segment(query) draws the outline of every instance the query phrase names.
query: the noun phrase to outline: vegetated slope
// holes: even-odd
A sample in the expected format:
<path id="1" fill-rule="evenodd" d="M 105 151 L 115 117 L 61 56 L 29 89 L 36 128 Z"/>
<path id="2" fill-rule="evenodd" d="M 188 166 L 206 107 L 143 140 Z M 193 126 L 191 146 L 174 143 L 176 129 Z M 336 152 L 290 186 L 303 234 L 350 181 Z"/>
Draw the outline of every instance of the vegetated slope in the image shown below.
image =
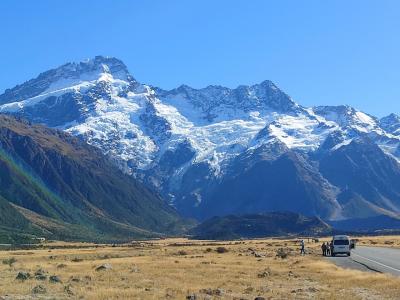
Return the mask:
<path id="1" fill-rule="evenodd" d="M 320 219 L 315 217 L 306 217 L 299 214 L 288 212 L 269 212 L 271 213 L 235 215 L 229 215 L 221 217 L 214 217 L 200 224 L 191 230 L 191 233 L 195 239 L 218 239 L 222 240 L 244 238 L 256 238 L 276 236 L 301 235 L 315 236 L 331 234 L 332 228 Z"/>
<path id="2" fill-rule="evenodd" d="M 140 83 L 134 79 L 123 62 L 115 58 L 98 56 L 93 59 L 78 63 L 69 63 L 41 74 L 37 77 L 4 92 L 0 97 L 0 111 L 22 116 L 35 123 L 40 123 L 69 132 L 101 150 L 122 170 L 156 191 L 183 215 L 203 219 L 222 214 L 253 213 L 276 209 L 286 209 L 330 219 L 356 218 L 381 215 L 400 215 L 396 175 L 400 169 L 400 119 L 396 114 L 380 119 L 346 105 L 334 106 L 302 107 L 270 81 L 230 88 L 214 85 L 198 89 L 184 85 L 168 91 Z M 354 149 L 352 141 L 369 140 L 375 147 L 375 154 Z M 345 184 L 343 178 L 347 178 L 351 184 Z"/>
<path id="3" fill-rule="evenodd" d="M 32 238 L 38 235 L 41 236 L 41 231 L 37 228 L 28 220 L 10 203 L 2 197 L 0 195 L 0 243 L 14 244 L 19 243 L 33 243 Z"/>
<path id="4" fill-rule="evenodd" d="M 180 220 L 176 212 L 169 206 L 130 176 L 124 174 L 95 148 L 67 134 L 38 125 L 33 125 L 10 116 L 0 115 L 0 192 L 3 216 L 0 220 L 0 226 L 13 228 L 15 223 L 21 226 L 33 226 L 35 234 L 39 229 L 43 235 L 55 238 L 74 239 L 127 239 L 135 237 L 150 237 L 165 233 L 176 233 L 182 230 Z"/>

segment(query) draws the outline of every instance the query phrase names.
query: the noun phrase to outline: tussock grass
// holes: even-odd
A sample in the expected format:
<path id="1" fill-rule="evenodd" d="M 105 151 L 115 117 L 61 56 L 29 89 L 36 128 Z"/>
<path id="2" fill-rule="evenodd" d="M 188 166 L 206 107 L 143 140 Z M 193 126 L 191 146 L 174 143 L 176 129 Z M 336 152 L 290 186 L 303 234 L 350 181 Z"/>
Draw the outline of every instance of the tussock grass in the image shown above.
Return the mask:
<path id="1" fill-rule="evenodd" d="M 375 236 L 361 237 L 357 238 L 358 240 L 357 244 L 359 245 L 374 246 L 387 247 L 396 248 L 400 248 L 400 240 L 399 236 L 392 236 L 388 235 L 390 236 Z"/>
<path id="2" fill-rule="evenodd" d="M 17 255 L 18 259 L 11 268 L 5 264 L 0 264 L 0 296 L 7 294 L 12 298 L 32 296 L 32 289 L 40 284 L 47 290 L 46 294 L 35 295 L 35 300 L 51 296 L 57 299 L 131 299 L 185 299 L 187 295 L 196 294 L 199 300 L 209 296 L 213 299 L 253 299 L 257 296 L 276 299 L 393 299 L 400 298 L 400 279 L 386 275 L 341 269 L 320 257 L 319 243 L 306 242 L 307 256 L 299 256 L 299 244 L 294 240 L 281 240 L 275 239 L 219 242 L 203 241 L 191 241 L 183 239 L 168 239 L 117 246 L 95 245 L 84 244 L 80 247 L 73 243 L 69 249 L 66 243 L 57 243 L 63 248 L 50 250 L 45 249 L 28 251 L 0 251 L 0 261 Z M 53 283 L 31 279 L 21 282 L 15 280 L 17 273 L 23 271 L 33 274 L 40 268 L 46 271 L 49 276 L 57 274 L 63 283 Z M 283 247 L 288 254 L 284 260 L 276 256 L 277 251 Z M 110 264 L 113 269 L 100 271 L 94 269 L 103 264 Z M 214 250 L 221 246 L 227 250 L 220 254 Z M 390 237 L 397 243 L 400 237 Z M 74 262 L 73 258 L 82 259 Z"/>

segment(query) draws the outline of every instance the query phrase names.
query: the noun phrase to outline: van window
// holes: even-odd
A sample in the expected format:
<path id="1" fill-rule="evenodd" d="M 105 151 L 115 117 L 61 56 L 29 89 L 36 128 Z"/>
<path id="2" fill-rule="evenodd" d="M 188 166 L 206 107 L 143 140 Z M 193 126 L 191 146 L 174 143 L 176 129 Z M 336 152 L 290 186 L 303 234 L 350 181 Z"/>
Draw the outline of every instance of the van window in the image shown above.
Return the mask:
<path id="1" fill-rule="evenodd" d="M 349 240 L 334 240 L 334 245 L 349 245 Z"/>

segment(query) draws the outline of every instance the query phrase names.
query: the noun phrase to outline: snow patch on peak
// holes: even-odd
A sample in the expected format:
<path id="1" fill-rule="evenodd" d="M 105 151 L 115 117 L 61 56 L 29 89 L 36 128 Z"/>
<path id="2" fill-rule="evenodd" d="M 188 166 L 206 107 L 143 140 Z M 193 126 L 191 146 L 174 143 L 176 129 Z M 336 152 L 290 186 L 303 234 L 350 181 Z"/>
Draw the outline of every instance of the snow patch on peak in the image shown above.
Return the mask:
<path id="1" fill-rule="evenodd" d="M 331 133 L 337 130 L 337 126 L 330 125 L 326 123 L 322 122 L 315 118 L 310 118 L 309 114 L 301 114 L 297 116 L 282 115 L 275 121 L 268 125 L 269 136 L 274 137 L 286 145 L 289 149 L 297 149 L 307 151 L 315 151 L 327 137 Z"/>
<path id="2" fill-rule="evenodd" d="M 338 150 L 340 148 L 344 146 L 346 146 L 350 144 L 351 142 L 352 144 L 353 139 L 347 139 L 342 142 L 334 146 L 331 150 L 332 151 Z"/>
<path id="3" fill-rule="evenodd" d="M 55 69 L 41 74 L 49 73 L 55 80 L 54 81 L 66 80 L 70 80 L 91 81 L 99 78 L 105 74 L 109 74 L 115 79 L 127 81 L 134 81 L 133 77 L 129 73 L 127 68 L 123 62 L 115 58 L 111 57 L 96 56 L 94 59 L 88 59 L 84 61 L 77 63 L 68 63 Z"/>
<path id="4" fill-rule="evenodd" d="M 368 132 L 375 131 L 380 134 L 384 134 L 382 130 L 379 127 L 378 121 L 373 117 L 369 115 L 357 110 L 352 107 L 345 105 L 340 106 L 318 106 L 313 108 L 314 113 L 323 117 L 327 120 L 334 122 L 340 126 L 344 128 L 349 128 L 357 130 L 358 132 L 362 132 L 366 133 Z"/>
<path id="5" fill-rule="evenodd" d="M 132 84 L 132 82 L 120 79 L 120 76 L 114 77 L 113 73 L 107 72 L 107 67 L 102 70 L 97 70 L 81 74 L 77 77 L 59 77 L 58 80 L 50 82 L 46 89 L 37 95 L 24 99 L 20 99 L 14 102 L 7 103 L 0 106 L 0 112 L 17 112 L 28 107 L 33 106 L 50 97 L 56 97 L 68 93 L 83 93 L 90 89 L 95 87 L 99 84 L 107 85 L 111 89 L 115 91 L 120 91 Z"/>
<path id="6" fill-rule="evenodd" d="M 57 89 L 59 90 L 68 87 L 75 86 L 84 82 L 97 80 L 105 74 L 110 74 L 115 79 L 126 81 L 132 84 L 138 84 L 129 73 L 126 66 L 118 59 L 110 57 L 97 56 L 93 59 L 77 63 L 68 63 L 40 74 L 37 78 L 28 81 L 11 89 L 7 89 L 0 97 L 0 105 L 3 104 L 21 101 L 41 95 Z"/>
<path id="7" fill-rule="evenodd" d="M 66 130 L 72 134 L 84 137 L 88 143 L 102 149 L 104 153 L 115 159 L 120 164 L 121 168 L 132 174 L 132 169 L 146 169 L 152 163 L 159 148 L 155 141 L 145 132 L 140 117 L 146 110 L 149 100 L 150 95 L 147 93 L 147 89 L 143 89 L 143 93 L 128 92 L 126 97 L 119 97 L 120 87 L 118 84 L 112 87 L 110 96 L 112 100 L 101 98 L 96 100 L 94 110 L 91 114 L 83 123 L 75 124 Z"/>

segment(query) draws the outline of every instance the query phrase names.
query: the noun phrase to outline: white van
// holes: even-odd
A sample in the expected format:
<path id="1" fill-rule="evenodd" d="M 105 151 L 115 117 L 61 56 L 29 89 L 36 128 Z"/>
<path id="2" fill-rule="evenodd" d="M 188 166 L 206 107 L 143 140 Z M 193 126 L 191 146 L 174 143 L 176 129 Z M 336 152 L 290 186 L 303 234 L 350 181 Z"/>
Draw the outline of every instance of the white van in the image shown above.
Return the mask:
<path id="1" fill-rule="evenodd" d="M 336 235 L 332 237 L 331 248 L 331 254 L 332 256 L 336 256 L 338 254 L 345 254 L 350 257 L 351 251 L 351 243 L 349 237 L 345 235 Z"/>

